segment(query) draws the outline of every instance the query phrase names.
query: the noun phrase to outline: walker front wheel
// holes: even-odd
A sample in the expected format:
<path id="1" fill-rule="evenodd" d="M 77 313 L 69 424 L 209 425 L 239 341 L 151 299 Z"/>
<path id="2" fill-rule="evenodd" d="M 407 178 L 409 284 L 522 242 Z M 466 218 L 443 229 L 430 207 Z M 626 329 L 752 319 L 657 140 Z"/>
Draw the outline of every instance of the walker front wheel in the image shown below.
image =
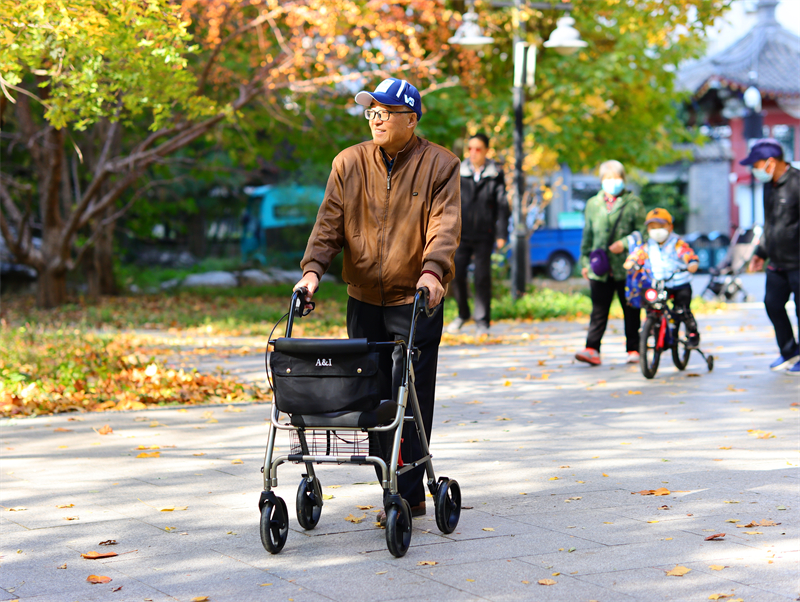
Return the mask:
<path id="1" fill-rule="evenodd" d="M 264 504 L 262 508 L 260 523 L 260 532 L 262 544 L 267 551 L 273 554 L 279 553 L 283 548 L 286 542 L 288 533 L 288 513 L 286 505 L 282 498 L 276 497 L 274 502 L 268 499 Z"/>
<path id="2" fill-rule="evenodd" d="M 709 354 L 706 360 L 708 369 L 709 372 L 713 371 L 714 365 L 714 356 Z"/>
<path id="3" fill-rule="evenodd" d="M 387 517 L 386 524 L 386 535 L 387 547 L 392 555 L 399 558 L 405 555 L 410 545 L 412 526 L 412 519 L 410 507 L 407 501 L 403 499 L 402 506 L 393 504 L 386 512 Z"/>
<path id="4" fill-rule="evenodd" d="M 461 497 L 460 486 L 454 479 L 440 478 L 434 502 L 435 502 L 435 515 L 437 526 L 442 533 L 447 534 L 452 533 L 456 528 L 460 518 L 461 502 Z"/>
<path id="5" fill-rule="evenodd" d="M 313 483 L 304 477 L 299 485 L 296 498 L 296 512 L 298 522 L 303 529 L 308 530 L 313 530 L 318 523 L 321 515 L 321 506 L 317 501 L 315 489 Z"/>

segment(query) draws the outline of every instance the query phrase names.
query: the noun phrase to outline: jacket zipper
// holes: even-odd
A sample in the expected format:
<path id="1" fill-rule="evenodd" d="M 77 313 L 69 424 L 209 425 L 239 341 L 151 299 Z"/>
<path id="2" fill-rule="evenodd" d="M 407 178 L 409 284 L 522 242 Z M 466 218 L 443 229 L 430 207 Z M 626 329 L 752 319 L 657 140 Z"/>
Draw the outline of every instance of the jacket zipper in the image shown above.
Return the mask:
<path id="1" fill-rule="evenodd" d="M 382 229 L 382 238 L 380 248 L 379 275 L 379 283 L 381 298 L 381 305 L 385 306 L 385 298 L 382 274 L 382 270 L 385 253 L 386 225 L 388 214 L 389 202 L 389 198 L 391 187 L 391 170 L 387 168 L 387 189 L 385 202 Z"/>

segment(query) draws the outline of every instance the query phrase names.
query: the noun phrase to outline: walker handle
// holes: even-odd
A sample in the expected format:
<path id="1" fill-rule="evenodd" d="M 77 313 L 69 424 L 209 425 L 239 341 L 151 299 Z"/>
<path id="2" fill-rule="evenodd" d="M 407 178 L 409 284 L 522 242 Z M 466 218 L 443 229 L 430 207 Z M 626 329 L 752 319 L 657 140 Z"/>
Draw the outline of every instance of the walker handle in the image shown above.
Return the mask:
<path id="1" fill-rule="evenodd" d="M 429 299 L 430 293 L 428 287 L 420 287 L 416 293 L 414 302 L 418 312 L 419 311 L 424 310 L 426 317 L 433 317 L 439 308 L 439 306 L 432 308 L 429 307 Z M 420 307 L 419 303 L 420 299 L 422 302 L 422 307 Z"/>

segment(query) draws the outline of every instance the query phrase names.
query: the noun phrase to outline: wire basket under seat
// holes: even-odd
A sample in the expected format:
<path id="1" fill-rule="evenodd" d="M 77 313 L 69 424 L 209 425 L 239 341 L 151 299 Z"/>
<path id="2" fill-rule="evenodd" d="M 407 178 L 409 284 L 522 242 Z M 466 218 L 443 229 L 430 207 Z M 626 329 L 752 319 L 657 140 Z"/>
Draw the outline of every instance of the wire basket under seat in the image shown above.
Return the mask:
<path id="1" fill-rule="evenodd" d="M 308 454 L 315 456 L 369 456 L 369 439 L 368 434 L 357 431 L 347 431 L 339 432 L 332 430 L 304 430 L 304 434 L 308 448 Z M 290 455 L 304 454 L 297 431 L 290 431 Z"/>

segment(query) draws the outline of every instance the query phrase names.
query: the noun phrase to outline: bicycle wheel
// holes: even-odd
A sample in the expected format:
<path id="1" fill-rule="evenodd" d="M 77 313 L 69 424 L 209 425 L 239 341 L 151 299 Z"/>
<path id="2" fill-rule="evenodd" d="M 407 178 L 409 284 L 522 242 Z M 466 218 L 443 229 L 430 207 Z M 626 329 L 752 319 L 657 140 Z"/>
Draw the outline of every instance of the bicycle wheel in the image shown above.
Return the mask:
<path id="1" fill-rule="evenodd" d="M 651 379 L 655 376 L 659 363 L 661 351 L 657 346 L 661 321 L 660 316 L 654 316 L 652 315 L 647 317 L 644 325 L 641 331 L 639 344 L 640 362 L 640 367 L 643 374 L 646 378 Z"/>
<path id="2" fill-rule="evenodd" d="M 687 339 L 688 335 L 685 324 L 682 320 L 678 320 L 673 331 L 673 345 L 671 349 L 673 361 L 678 370 L 685 370 L 688 364 L 689 358 L 691 353 L 691 349 L 687 348 Z"/>

